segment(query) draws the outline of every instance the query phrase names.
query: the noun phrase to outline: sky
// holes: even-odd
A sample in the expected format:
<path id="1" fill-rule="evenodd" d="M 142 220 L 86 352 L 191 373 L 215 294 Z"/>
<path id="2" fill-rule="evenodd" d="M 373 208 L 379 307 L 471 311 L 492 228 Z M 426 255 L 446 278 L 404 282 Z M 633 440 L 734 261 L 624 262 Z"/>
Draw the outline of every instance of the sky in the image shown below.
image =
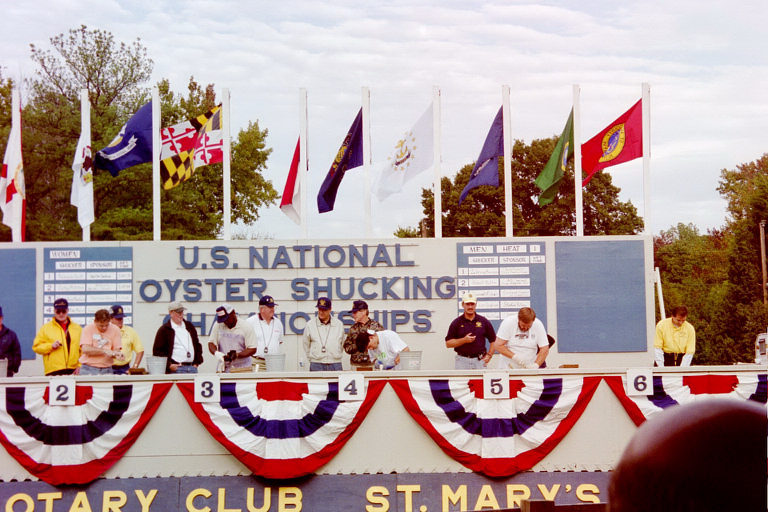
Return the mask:
<path id="1" fill-rule="evenodd" d="M 140 38 L 154 62 L 153 83 L 167 77 L 176 93 L 184 93 L 189 78 L 231 90 L 231 129 L 233 137 L 251 121 L 268 130 L 267 145 L 273 149 L 264 174 L 281 194 L 299 132 L 299 89 L 307 89 L 309 182 L 307 229 L 311 238 L 365 238 L 364 205 L 365 169 L 350 169 L 340 187 L 335 211 L 318 215 L 315 196 L 360 105 L 363 87 L 370 89 L 371 182 L 396 143 L 428 107 L 436 85 L 441 92 L 442 175 L 452 177 L 463 166 L 476 160 L 502 98 L 502 85 L 509 85 L 512 137 L 526 142 L 559 134 L 574 100 L 574 84 L 579 86 L 582 143 L 608 125 L 641 97 L 641 83 L 650 83 L 651 156 L 650 161 L 650 205 L 644 205 L 641 159 L 607 169 L 623 200 L 630 200 L 649 220 L 654 235 L 680 223 L 694 223 L 702 233 L 726 223 L 726 203 L 716 191 L 721 170 L 754 161 L 768 150 L 768 35 L 765 31 L 768 3 L 763 0 L 724 2 L 695 0 L 626 2 L 596 0 L 542 2 L 449 0 L 347 1 L 285 0 L 280 2 L 227 0 L 36 0 L 12 3 L 5 0 L 0 25 L 0 62 L 5 77 L 30 77 L 36 72 L 29 53 L 29 43 L 46 48 L 51 37 L 82 25 L 109 31 L 125 43 Z M 399 227 L 415 227 L 422 217 L 421 190 L 433 183 L 431 170 L 410 181 L 404 191 L 372 205 L 372 237 L 387 238 Z M 232 228 L 237 236 L 281 239 L 302 238 L 302 230 L 274 206 L 263 210 L 256 224 Z"/>

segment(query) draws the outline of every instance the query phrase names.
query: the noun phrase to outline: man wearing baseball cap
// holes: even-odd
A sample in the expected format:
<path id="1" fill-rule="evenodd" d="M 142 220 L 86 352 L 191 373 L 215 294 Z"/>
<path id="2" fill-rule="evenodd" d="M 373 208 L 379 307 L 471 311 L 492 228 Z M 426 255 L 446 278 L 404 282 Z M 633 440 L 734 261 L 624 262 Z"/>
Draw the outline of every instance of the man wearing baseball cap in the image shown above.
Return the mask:
<path id="1" fill-rule="evenodd" d="M 116 360 L 112 367 L 114 374 L 127 374 L 130 367 L 138 368 L 144 354 L 144 348 L 137 332 L 131 327 L 124 324 L 124 308 L 120 305 L 113 305 L 110 310 L 110 322 L 120 329 L 123 355 L 123 360 Z M 134 352 L 136 357 L 131 365 Z"/>
<path id="2" fill-rule="evenodd" d="M 371 361 L 367 349 L 359 352 L 356 342 L 357 338 L 361 333 L 365 333 L 369 330 L 380 331 L 385 329 L 378 321 L 369 318 L 369 311 L 368 304 L 363 300 L 354 300 L 351 313 L 355 322 L 350 328 L 344 341 L 344 349 L 346 353 L 350 354 L 350 362 L 353 369 L 364 368 L 371 365 Z"/>
<path id="3" fill-rule="evenodd" d="M 80 366 L 79 359 L 81 354 L 80 343 L 82 328 L 68 316 L 69 306 L 66 298 L 59 298 L 54 301 L 54 317 L 40 328 L 33 342 L 33 351 L 43 356 L 44 371 L 46 376 L 67 375 L 73 374 Z"/>
<path id="4" fill-rule="evenodd" d="M 455 353 L 455 369 L 483 369 L 486 363 L 484 359 L 487 353 L 486 344 L 494 342 L 496 335 L 493 327 L 488 319 L 476 313 L 477 298 L 470 292 L 465 292 L 462 297 L 463 314 L 453 320 L 449 327 L 448 332 L 445 338 L 446 347 L 454 349 Z"/>
<path id="5" fill-rule="evenodd" d="M 256 353 L 257 340 L 253 328 L 245 321 L 240 321 L 236 312 L 230 304 L 225 303 L 216 308 L 216 321 L 210 335 L 208 345 L 209 350 L 219 361 L 224 360 L 224 372 L 250 370 L 252 367 L 251 356 Z"/>
<path id="6" fill-rule="evenodd" d="M 255 333 L 257 344 L 256 351 L 254 357 L 260 370 L 266 369 L 265 356 L 268 354 L 278 354 L 282 353 L 283 334 L 284 332 L 282 323 L 275 315 L 275 308 L 276 304 L 272 296 L 264 295 L 259 299 L 259 309 L 257 314 L 250 317 L 246 320 Z"/>
<path id="7" fill-rule="evenodd" d="M 319 297 L 316 303 L 317 315 L 314 319 L 310 319 L 305 326 L 302 342 L 305 354 L 310 366 L 310 371 L 339 371 L 343 369 L 341 359 L 343 354 L 342 347 L 344 336 L 344 327 L 340 320 L 331 316 L 332 301 L 327 297 Z"/>
<path id="8" fill-rule="evenodd" d="M 185 307 L 181 302 L 175 301 L 168 304 L 169 318 L 158 330 L 154 339 L 153 356 L 167 357 L 166 368 L 166 373 L 197 373 L 197 368 L 203 362 L 202 349 L 195 326 L 184 318 Z"/>

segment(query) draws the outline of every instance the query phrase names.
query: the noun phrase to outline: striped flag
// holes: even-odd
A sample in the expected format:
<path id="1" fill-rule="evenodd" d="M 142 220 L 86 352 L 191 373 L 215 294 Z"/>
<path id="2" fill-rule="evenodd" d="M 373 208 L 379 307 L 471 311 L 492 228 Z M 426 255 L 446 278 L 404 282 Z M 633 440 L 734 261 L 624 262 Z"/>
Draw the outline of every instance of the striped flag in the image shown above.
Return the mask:
<path id="1" fill-rule="evenodd" d="M 221 121 L 221 106 L 219 105 L 193 119 L 166 128 L 161 131 L 162 140 L 160 170 L 163 188 L 168 190 L 189 179 L 196 167 L 223 162 L 223 135 Z"/>
<path id="2" fill-rule="evenodd" d="M 280 209 L 292 220 L 297 224 L 301 224 L 302 207 L 301 200 L 301 193 L 302 179 L 298 172 L 300 156 L 300 138 L 297 142 L 284 189 L 280 205 Z"/>
<path id="3" fill-rule="evenodd" d="M 3 224 L 12 229 L 12 242 L 23 242 L 25 238 L 25 185 L 22 154 L 21 119 L 20 101 L 17 90 L 13 90 L 12 124 L 0 175 L 0 208 L 3 214 Z"/>

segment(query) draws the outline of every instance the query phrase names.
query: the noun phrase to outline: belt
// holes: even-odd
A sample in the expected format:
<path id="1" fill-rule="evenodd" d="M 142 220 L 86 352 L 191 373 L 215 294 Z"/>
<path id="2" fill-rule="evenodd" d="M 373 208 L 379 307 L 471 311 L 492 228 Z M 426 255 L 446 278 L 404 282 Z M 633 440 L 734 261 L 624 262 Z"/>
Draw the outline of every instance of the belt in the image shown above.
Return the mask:
<path id="1" fill-rule="evenodd" d="M 457 352 L 457 355 L 464 358 L 473 359 L 482 359 L 484 356 L 485 358 L 486 353 L 482 353 L 477 355 L 468 355 L 458 354 Z"/>
<path id="2" fill-rule="evenodd" d="M 178 364 L 185 366 L 192 366 L 195 364 L 192 362 L 183 362 Z"/>
<path id="3" fill-rule="evenodd" d="M 255 360 L 265 361 L 265 358 L 263 357 L 253 356 Z"/>

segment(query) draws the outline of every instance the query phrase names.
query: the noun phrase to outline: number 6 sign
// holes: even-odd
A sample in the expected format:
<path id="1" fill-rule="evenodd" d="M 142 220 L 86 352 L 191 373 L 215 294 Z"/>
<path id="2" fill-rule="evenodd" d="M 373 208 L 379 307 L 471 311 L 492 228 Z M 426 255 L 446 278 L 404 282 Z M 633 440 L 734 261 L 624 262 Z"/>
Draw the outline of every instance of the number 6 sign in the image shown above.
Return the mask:
<path id="1" fill-rule="evenodd" d="M 653 378 L 652 369 L 648 368 L 632 368 L 627 370 L 626 379 L 626 391 L 628 396 L 642 396 L 653 395 Z"/>

